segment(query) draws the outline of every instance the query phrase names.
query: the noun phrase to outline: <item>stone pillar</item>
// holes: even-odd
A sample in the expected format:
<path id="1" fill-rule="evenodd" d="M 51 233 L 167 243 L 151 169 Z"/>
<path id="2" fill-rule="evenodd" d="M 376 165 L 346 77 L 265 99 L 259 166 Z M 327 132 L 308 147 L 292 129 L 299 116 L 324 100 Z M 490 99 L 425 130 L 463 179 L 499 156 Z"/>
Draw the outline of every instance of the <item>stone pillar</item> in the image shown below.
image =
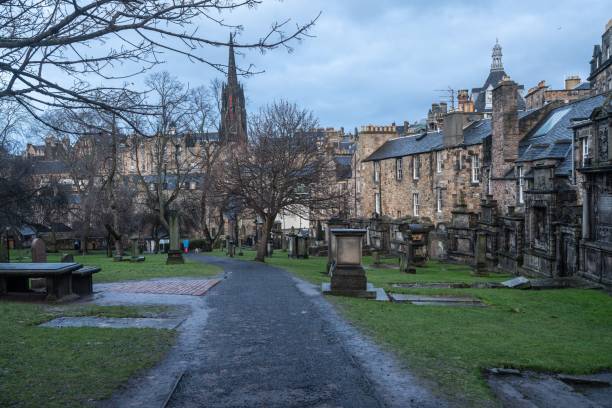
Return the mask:
<path id="1" fill-rule="evenodd" d="M 175 212 L 169 212 L 169 232 L 170 238 L 169 249 L 166 264 L 183 264 L 184 260 L 180 248 L 179 238 L 180 240 L 179 227 L 179 215 Z"/>
<path id="2" fill-rule="evenodd" d="M 583 186 L 584 190 L 583 189 L 584 193 L 582 207 L 582 239 L 586 240 L 590 240 L 590 215 L 591 191 L 590 187 L 586 181 Z"/>
<path id="3" fill-rule="evenodd" d="M 488 276 L 486 257 L 487 245 L 487 235 L 483 232 L 478 232 L 477 235 L 476 258 L 476 263 L 474 273 L 474 275 L 481 276 Z"/>

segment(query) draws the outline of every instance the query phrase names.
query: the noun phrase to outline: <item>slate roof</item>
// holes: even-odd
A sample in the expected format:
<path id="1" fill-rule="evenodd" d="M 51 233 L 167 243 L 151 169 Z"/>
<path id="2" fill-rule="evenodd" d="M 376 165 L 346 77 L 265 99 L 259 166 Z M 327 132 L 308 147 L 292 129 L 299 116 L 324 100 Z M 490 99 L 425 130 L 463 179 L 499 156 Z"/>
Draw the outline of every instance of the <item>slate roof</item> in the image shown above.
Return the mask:
<path id="1" fill-rule="evenodd" d="M 589 116 L 594 109 L 602 104 L 605 98 L 601 95 L 596 96 L 576 101 L 562 106 L 550 112 L 545 119 L 524 138 L 519 142 L 519 156 L 517 162 L 521 162 L 545 159 L 560 159 L 561 161 L 556 170 L 556 174 L 561 175 L 567 175 L 571 173 L 571 143 L 573 136 L 573 132 L 570 128 L 572 119 L 584 118 Z"/>
<path id="2" fill-rule="evenodd" d="M 384 144 L 364 161 L 374 161 L 406 156 L 416 154 L 438 150 L 444 148 L 443 141 L 444 133 L 440 131 L 400 137 L 389 140 Z M 483 139 L 491 134 L 491 119 L 483 119 L 472 123 L 464 129 L 464 142 L 462 145 L 468 146 L 482 143 Z"/>
<path id="3" fill-rule="evenodd" d="M 32 165 L 32 169 L 34 174 L 40 175 L 47 174 L 61 174 L 69 172 L 69 168 L 64 162 L 55 160 L 51 161 L 45 161 L 42 160 L 38 161 L 34 161 Z"/>

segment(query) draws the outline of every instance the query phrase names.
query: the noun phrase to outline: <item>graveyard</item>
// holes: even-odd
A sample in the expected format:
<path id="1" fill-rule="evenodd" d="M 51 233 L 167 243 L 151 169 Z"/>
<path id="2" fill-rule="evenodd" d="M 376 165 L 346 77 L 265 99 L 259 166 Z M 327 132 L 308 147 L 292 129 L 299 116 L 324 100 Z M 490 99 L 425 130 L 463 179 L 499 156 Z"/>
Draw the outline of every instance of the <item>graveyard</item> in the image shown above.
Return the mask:
<path id="1" fill-rule="evenodd" d="M 355 298 L 330 296 L 325 297 L 341 311 L 342 315 L 376 339 L 396 352 L 409 367 L 436 384 L 444 394 L 469 406 L 489 406 L 494 403 L 492 393 L 486 382 L 487 369 L 504 368 L 573 374 L 588 374 L 609 370 L 612 365 L 612 354 L 608 353 L 612 345 L 612 297 L 604 292 L 591 289 L 562 289 L 526 290 L 502 288 L 477 288 L 489 284 L 496 284 L 513 277 L 505 274 L 475 275 L 471 266 L 430 261 L 423 267 L 416 267 L 416 274 L 400 273 L 398 257 L 382 257 L 378 266 L 373 256 L 363 256 L 368 281 L 387 292 L 435 297 L 469 297 L 481 300 L 485 307 L 451 307 L 393 302 L 380 302 Z M 329 281 L 329 275 L 325 273 L 327 258 L 311 256 L 307 259 L 290 259 L 284 251 L 276 251 L 267 260 L 269 264 L 288 270 L 296 276 L 318 286 Z M 442 282 L 459 287 L 425 288 L 421 286 L 434 286 Z M 243 259 L 252 259 L 254 251 L 244 251 Z M 216 251 L 215 256 L 225 256 L 224 251 Z"/>

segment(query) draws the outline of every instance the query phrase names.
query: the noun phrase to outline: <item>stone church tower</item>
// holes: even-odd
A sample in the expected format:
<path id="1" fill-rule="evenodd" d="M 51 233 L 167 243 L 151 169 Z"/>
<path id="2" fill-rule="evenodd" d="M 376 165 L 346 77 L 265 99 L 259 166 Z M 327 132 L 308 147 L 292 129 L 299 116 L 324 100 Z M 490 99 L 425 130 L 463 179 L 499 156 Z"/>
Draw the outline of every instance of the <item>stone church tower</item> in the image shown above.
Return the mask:
<path id="1" fill-rule="evenodd" d="M 247 124 L 244 92 L 242 85 L 238 82 L 235 59 L 232 35 L 230 33 L 230 44 L 227 83 L 224 84 L 222 90 L 222 105 L 220 129 L 220 141 L 224 143 L 235 142 L 247 142 Z"/>

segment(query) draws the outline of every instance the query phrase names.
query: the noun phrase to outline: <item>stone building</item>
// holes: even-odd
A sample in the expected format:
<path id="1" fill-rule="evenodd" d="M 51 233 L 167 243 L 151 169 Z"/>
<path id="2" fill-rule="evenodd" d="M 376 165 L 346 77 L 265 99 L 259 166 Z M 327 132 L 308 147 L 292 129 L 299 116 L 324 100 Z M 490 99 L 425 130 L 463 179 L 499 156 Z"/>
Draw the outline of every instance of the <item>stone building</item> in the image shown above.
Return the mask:
<path id="1" fill-rule="evenodd" d="M 598 44 L 594 46 L 593 55 L 590 64 L 590 74 L 588 79 L 594 92 L 600 94 L 612 90 L 612 19 L 609 19 L 602 37 L 601 45 Z"/>
<path id="2" fill-rule="evenodd" d="M 566 76 L 564 89 L 558 90 L 554 90 L 549 87 L 544 80 L 540 81 L 535 87 L 529 89 L 525 96 L 526 108 L 527 110 L 540 108 L 549 103 L 555 101 L 563 101 L 566 103 L 585 98 L 591 95 L 591 90 L 589 82 L 582 82 L 579 76 Z"/>
<path id="3" fill-rule="evenodd" d="M 606 98 L 601 105 L 592 110 L 591 114 L 579 121 L 575 121 L 573 125 L 576 149 L 576 170 L 581 175 L 582 211 L 582 227 L 579 242 L 578 274 L 594 281 L 608 285 L 612 285 L 612 134 L 612 92 L 609 92 Z"/>
<path id="4" fill-rule="evenodd" d="M 504 70 L 502 59 L 502 48 L 497 40 L 492 51 L 492 59 L 490 71 L 483 85 L 480 87 L 472 89 L 472 94 L 471 98 L 474 102 L 474 110 L 477 112 L 483 113 L 485 118 L 491 117 L 493 108 L 493 104 L 492 91 L 501 81 L 504 77 L 508 76 Z M 525 103 L 519 92 L 524 88 L 520 85 L 517 90 L 519 109 L 524 110 L 525 108 Z"/>

